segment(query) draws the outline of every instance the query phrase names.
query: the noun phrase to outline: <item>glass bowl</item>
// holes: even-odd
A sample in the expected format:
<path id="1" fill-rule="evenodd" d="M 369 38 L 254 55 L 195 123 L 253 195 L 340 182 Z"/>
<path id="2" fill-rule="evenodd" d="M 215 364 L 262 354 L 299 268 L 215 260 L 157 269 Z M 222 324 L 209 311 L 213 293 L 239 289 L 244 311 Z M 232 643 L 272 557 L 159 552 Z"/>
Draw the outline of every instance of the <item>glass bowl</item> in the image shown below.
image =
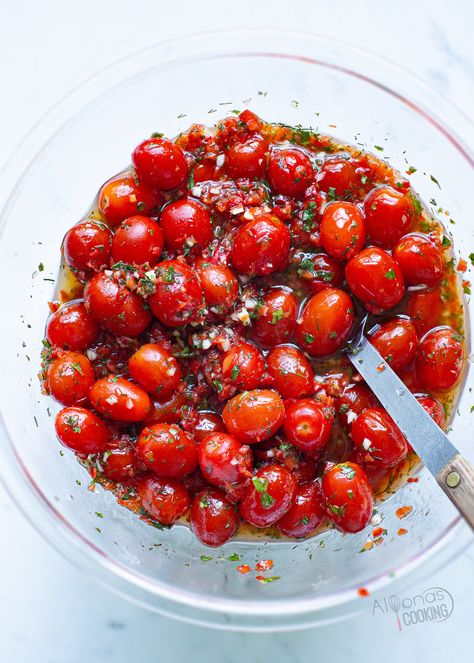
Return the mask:
<path id="1" fill-rule="evenodd" d="M 216 551 L 202 546 L 185 527 L 160 531 L 145 524 L 116 503 L 112 495 L 98 488 L 93 492 L 87 489 L 89 478 L 70 453 L 62 449 L 53 434 L 52 402 L 42 396 L 37 378 L 43 329 L 59 263 L 59 246 L 64 232 L 80 219 L 101 183 L 128 163 L 132 147 L 156 130 L 172 137 L 193 122 L 212 123 L 232 110 L 248 107 L 268 120 L 313 127 L 354 143 L 384 147 L 383 156 L 402 171 L 414 165 L 413 185 L 426 201 L 434 199 L 457 223 L 448 225 L 458 251 L 465 255 L 472 251 L 472 221 L 468 197 L 473 187 L 473 159 L 465 142 L 472 142 L 473 129 L 468 120 L 443 98 L 411 76 L 387 62 L 342 43 L 307 34 L 260 30 L 203 34 L 160 44 L 128 57 L 90 79 L 57 104 L 27 136 L 0 177 L 5 205 L 2 215 L 0 253 L 4 271 L 1 293 L 3 309 L 0 391 L 3 431 L 1 472 L 10 493 L 31 522 L 57 548 L 93 578 L 149 608 L 180 619 L 226 629 L 283 630 L 333 622 L 368 606 L 359 589 L 389 593 L 394 579 L 407 582 L 411 572 L 428 573 L 467 546 L 471 536 L 426 471 L 382 505 L 383 527 L 389 531 L 382 544 L 360 554 L 371 529 L 349 537 L 332 530 L 306 542 L 233 542 Z M 469 367 L 453 424 L 454 441 L 467 451 L 473 370 Z M 231 555 L 254 568 L 256 560 L 272 558 L 278 581 L 260 585 L 253 572 L 241 576 Z M 397 508 L 408 504 L 414 509 L 403 522 L 394 515 Z M 406 536 L 396 536 L 400 526 L 407 530 Z"/>

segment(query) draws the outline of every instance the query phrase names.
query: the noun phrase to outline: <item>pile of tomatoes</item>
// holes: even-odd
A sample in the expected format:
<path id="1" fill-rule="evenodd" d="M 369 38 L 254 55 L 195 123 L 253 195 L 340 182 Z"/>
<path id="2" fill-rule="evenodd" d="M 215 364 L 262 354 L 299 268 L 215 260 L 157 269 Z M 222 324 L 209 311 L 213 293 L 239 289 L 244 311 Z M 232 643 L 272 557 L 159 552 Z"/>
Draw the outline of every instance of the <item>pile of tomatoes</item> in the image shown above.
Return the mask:
<path id="1" fill-rule="evenodd" d="M 220 122 L 212 129 L 197 124 L 173 142 L 156 133 L 132 152 L 132 168 L 103 184 L 91 215 L 67 231 L 62 248 L 65 266 L 83 287 L 83 298 L 55 305 L 47 324 L 42 377 L 46 391 L 65 407 L 55 417 L 58 439 L 92 467 L 96 476 L 113 483 L 119 497 L 130 496 L 146 516 L 166 526 L 187 516 L 198 539 L 209 546 L 220 546 L 235 535 L 242 521 L 258 528 L 274 527 L 287 537 L 307 537 L 329 522 L 344 531 L 358 532 L 368 524 L 373 514 L 373 489 L 406 458 L 410 445 L 340 352 L 359 317 L 368 311 L 373 322 L 370 339 L 439 424 L 443 426 L 442 394 L 450 392 L 459 380 L 463 362 L 462 337 L 443 321 L 450 306 L 443 297 L 454 278 L 440 228 L 419 232 L 421 211 L 407 180 L 376 158 L 309 131 L 265 123 L 248 110 Z"/>

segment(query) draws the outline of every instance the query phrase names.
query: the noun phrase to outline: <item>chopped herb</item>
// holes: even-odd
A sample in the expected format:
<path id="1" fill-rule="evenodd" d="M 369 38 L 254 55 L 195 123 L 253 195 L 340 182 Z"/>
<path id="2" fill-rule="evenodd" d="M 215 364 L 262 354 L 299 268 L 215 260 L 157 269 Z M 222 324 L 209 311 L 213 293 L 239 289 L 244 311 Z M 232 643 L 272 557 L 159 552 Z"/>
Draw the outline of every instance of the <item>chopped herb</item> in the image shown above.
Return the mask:
<path id="1" fill-rule="evenodd" d="M 232 553 L 227 559 L 232 562 L 236 562 L 240 561 L 241 557 L 236 553 Z"/>
<path id="2" fill-rule="evenodd" d="M 432 180 L 438 187 L 439 188 L 441 189 L 441 187 L 438 180 L 432 175 L 430 175 L 431 182 Z"/>
<path id="3" fill-rule="evenodd" d="M 213 558 L 212 556 L 206 555 L 201 555 L 200 558 L 202 562 L 207 562 L 212 560 Z"/>
<path id="4" fill-rule="evenodd" d="M 305 342 L 309 344 L 313 343 L 314 341 L 315 340 L 313 335 L 309 333 L 306 333 L 305 336 Z"/>
<path id="5" fill-rule="evenodd" d="M 239 366 L 235 366 L 232 368 L 231 377 L 231 381 L 235 381 L 239 375 L 240 371 L 240 367 Z"/>
<path id="6" fill-rule="evenodd" d="M 392 267 L 385 273 L 385 277 L 390 280 L 392 280 L 396 278 L 396 276 L 395 272 Z"/>

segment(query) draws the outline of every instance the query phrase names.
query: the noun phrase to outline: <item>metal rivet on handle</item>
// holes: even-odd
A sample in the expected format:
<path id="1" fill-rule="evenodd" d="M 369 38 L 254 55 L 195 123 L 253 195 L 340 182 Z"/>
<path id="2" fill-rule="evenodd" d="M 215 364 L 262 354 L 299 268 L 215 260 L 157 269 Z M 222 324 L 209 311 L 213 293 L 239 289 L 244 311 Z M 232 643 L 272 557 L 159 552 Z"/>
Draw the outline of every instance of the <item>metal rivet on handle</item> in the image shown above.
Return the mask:
<path id="1" fill-rule="evenodd" d="M 460 483 L 461 479 L 460 475 L 455 471 L 451 471 L 446 477 L 446 483 L 448 487 L 453 488 L 457 487 Z"/>

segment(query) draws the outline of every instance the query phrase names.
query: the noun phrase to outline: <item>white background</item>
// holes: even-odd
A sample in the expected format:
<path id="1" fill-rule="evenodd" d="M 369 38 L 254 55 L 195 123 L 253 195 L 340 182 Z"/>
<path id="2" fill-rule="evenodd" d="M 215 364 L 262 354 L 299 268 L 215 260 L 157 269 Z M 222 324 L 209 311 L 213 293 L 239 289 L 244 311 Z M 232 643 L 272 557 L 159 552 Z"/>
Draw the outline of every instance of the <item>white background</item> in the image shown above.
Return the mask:
<path id="1" fill-rule="evenodd" d="M 149 0 L 0 0 L 0 167 L 14 149 L 18 140 L 52 103 L 89 75 L 123 55 L 160 40 L 200 30 L 221 27 L 282 27 L 325 33 L 372 50 L 415 72 L 472 116 L 474 79 L 473 0 L 398 0 L 391 2 L 376 0 L 202 0 L 198 2 Z M 397 632 L 393 617 L 372 617 L 372 600 L 367 599 L 367 613 L 349 622 L 318 630 L 268 636 L 216 632 L 172 622 L 127 603 L 90 582 L 48 547 L 17 511 L 9 498 L 0 490 L 0 663 L 108 663 L 186 662 L 192 660 L 213 662 L 256 661 L 347 661 L 349 657 L 365 663 L 429 658 L 433 663 L 472 655 L 472 613 L 474 606 L 474 549 L 421 585 L 414 583 L 413 593 L 434 584 L 445 588 L 454 596 L 454 614 L 444 623 L 413 626 Z"/>

